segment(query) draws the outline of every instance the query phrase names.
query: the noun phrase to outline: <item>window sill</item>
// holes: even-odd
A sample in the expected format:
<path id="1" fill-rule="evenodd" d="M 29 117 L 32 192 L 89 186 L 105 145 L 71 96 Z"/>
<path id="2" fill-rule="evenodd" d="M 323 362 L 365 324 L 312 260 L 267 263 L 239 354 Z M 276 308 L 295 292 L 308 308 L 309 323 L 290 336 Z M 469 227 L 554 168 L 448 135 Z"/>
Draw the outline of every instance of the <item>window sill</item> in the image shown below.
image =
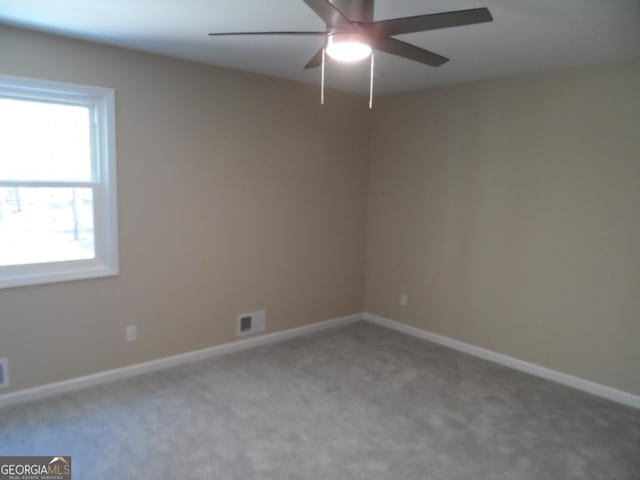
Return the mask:
<path id="1" fill-rule="evenodd" d="M 14 267 L 0 267 L 0 289 L 15 288 L 25 286 L 49 284 L 63 282 L 96 278 L 115 276 L 119 275 L 119 270 L 101 261 L 92 260 L 90 261 L 64 262 L 64 266 L 57 264 L 48 264 L 38 265 L 31 267 L 26 272 L 24 266 Z"/>

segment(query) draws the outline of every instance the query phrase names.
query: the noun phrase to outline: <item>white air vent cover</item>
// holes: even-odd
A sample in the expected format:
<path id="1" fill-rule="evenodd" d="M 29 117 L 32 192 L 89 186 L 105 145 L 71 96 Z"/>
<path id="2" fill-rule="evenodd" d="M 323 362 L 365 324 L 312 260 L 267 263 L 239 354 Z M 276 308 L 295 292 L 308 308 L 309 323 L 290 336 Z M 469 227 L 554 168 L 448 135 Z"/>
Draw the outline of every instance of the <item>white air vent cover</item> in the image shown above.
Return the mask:
<path id="1" fill-rule="evenodd" d="M 237 319 L 237 335 L 239 336 L 257 333 L 265 330 L 266 316 L 266 310 L 260 310 L 239 315 Z"/>

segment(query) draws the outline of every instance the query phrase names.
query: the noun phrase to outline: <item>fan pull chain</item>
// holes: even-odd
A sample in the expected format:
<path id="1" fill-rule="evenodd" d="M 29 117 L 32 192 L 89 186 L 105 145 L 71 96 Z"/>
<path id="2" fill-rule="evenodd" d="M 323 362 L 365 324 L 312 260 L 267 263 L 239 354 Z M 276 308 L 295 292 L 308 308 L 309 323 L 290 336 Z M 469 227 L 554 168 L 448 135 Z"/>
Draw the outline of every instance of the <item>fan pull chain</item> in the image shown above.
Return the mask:
<path id="1" fill-rule="evenodd" d="M 322 56 L 321 77 L 321 105 L 324 105 L 325 101 L 325 49 L 323 46 L 322 52 Z"/>
<path id="2" fill-rule="evenodd" d="M 373 109 L 373 98 L 374 76 L 374 54 L 372 51 L 371 55 L 370 76 L 370 92 L 369 105 L 369 109 Z"/>

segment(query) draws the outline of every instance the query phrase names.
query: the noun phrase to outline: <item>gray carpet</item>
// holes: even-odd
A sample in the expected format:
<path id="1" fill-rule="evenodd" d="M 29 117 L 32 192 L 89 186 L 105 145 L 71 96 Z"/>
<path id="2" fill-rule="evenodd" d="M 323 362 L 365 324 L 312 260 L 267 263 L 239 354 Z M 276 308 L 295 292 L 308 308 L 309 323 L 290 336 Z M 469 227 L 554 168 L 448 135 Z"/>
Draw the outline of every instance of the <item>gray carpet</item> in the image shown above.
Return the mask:
<path id="1" fill-rule="evenodd" d="M 640 479 L 640 411 L 635 410 L 367 323 L 359 323 L 307 337 L 216 358 L 0 411 L 0 455 L 73 455 L 74 479 L 213 479 L 236 480 L 269 479 L 538 479 Z"/>

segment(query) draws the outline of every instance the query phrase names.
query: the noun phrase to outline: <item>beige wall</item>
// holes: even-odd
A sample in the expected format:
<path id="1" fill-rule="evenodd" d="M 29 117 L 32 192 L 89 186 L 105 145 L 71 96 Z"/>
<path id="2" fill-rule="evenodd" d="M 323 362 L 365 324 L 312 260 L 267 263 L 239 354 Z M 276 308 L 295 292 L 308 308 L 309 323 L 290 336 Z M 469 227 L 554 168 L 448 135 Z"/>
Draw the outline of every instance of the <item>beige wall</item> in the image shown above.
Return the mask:
<path id="1" fill-rule="evenodd" d="M 105 86 L 116 88 L 121 269 L 120 277 L 0 290 L 0 355 L 11 359 L 12 391 L 235 340 L 234 320 L 237 313 L 265 307 L 271 332 L 360 311 L 362 306 L 368 160 L 370 155 L 366 309 L 371 312 L 640 395 L 640 153 L 640 62 L 635 62 L 518 77 L 380 98 L 371 117 L 362 98 L 332 92 L 325 108 L 319 108 L 317 88 L 0 26 L 0 73 Z M 139 326 L 139 342 L 124 343 L 124 327 L 133 322 Z M 401 309 L 397 297 L 409 293 L 409 306 Z"/>
<path id="2" fill-rule="evenodd" d="M 371 135 L 366 304 L 367 311 L 640 395 L 640 61 L 509 78 L 378 99 Z M 409 294 L 409 307 L 399 307 L 399 294 Z"/>
<path id="3" fill-rule="evenodd" d="M 360 311 L 362 300 L 367 169 L 368 113 L 363 98 L 331 92 L 326 107 L 320 108 L 317 88 L 0 26 L 0 73 L 112 87 L 116 89 L 121 273 L 120 277 L 0 290 L 0 355 L 9 357 L 13 390 L 51 382 L 235 340 L 235 315 L 259 308 L 267 308 L 268 331 L 281 330 Z M 139 341 L 125 344 L 125 325 L 137 323 Z"/>

